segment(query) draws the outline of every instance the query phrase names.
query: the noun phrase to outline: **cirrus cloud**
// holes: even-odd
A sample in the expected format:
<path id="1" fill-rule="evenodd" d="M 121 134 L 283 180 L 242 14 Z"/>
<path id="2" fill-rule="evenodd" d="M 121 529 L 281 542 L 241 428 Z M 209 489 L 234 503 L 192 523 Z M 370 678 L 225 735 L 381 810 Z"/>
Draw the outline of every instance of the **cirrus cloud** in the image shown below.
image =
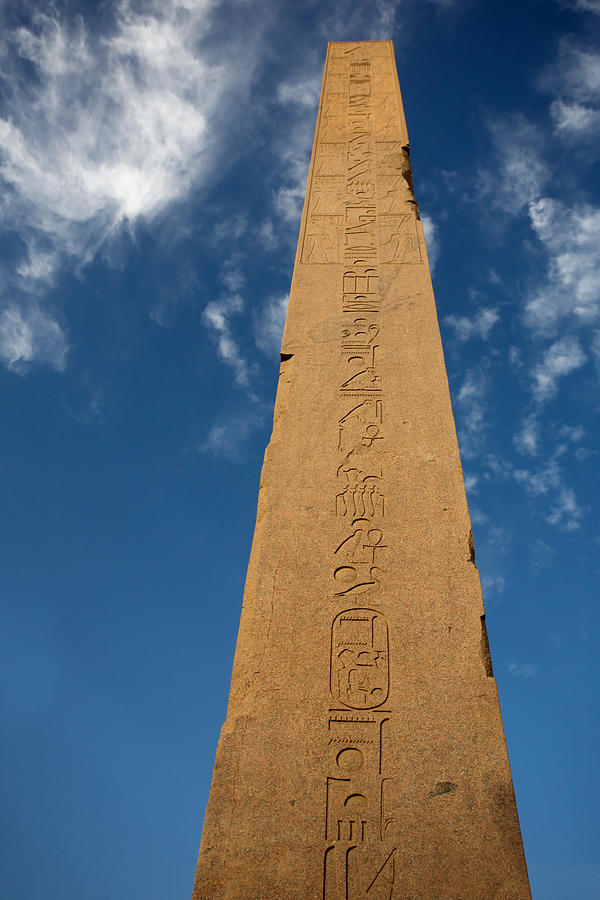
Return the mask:
<path id="1" fill-rule="evenodd" d="M 105 31 L 93 30 L 83 17 L 70 17 L 52 5 L 34 12 L 28 24 L 6 30 L 0 44 L 3 61 L 1 77 L 5 88 L 0 117 L 0 180 L 4 193 L 0 206 L 0 220 L 6 231 L 17 235 L 26 253 L 15 262 L 11 285 L 13 307 L 17 305 L 24 320 L 33 295 L 39 308 L 43 305 L 44 292 L 62 266 L 81 267 L 124 228 L 132 230 L 140 220 L 151 221 L 188 194 L 192 186 L 206 183 L 220 160 L 222 110 L 243 97 L 259 59 L 250 33 L 233 32 L 227 37 L 231 53 L 217 55 L 212 41 L 217 0 L 167 0 L 138 5 L 130 0 L 121 0 L 109 7 Z M 28 362 L 49 362 L 44 342 L 32 340 L 25 352 Z M 245 79 L 238 78 L 238 65 L 244 65 Z"/>

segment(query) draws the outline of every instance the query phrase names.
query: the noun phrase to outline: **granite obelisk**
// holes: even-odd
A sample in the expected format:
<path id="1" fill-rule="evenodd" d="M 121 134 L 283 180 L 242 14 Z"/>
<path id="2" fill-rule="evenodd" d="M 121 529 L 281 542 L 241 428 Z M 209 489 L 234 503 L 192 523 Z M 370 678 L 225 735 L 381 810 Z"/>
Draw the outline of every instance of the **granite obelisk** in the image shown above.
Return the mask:
<path id="1" fill-rule="evenodd" d="M 284 338 L 272 436 L 266 450 L 226 721 L 219 741 L 193 896 L 195 900 L 522 900 L 531 897 L 486 630 L 483 605 L 422 225 L 413 191 L 406 127 L 391 41 L 329 44 Z"/>

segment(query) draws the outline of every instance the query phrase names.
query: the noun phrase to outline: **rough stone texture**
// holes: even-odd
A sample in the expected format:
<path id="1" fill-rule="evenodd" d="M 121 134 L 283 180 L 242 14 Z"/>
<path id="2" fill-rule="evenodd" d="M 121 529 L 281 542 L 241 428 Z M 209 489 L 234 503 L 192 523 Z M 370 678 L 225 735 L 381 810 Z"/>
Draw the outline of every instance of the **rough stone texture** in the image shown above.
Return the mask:
<path id="1" fill-rule="evenodd" d="M 531 897 L 485 624 L 483 605 L 422 226 L 412 189 L 407 134 L 391 42 L 330 43 L 284 338 L 272 438 L 266 451 L 227 715 L 219 743 L 193 895 L 194 900 L 434 900 L 524 900 Z"/>

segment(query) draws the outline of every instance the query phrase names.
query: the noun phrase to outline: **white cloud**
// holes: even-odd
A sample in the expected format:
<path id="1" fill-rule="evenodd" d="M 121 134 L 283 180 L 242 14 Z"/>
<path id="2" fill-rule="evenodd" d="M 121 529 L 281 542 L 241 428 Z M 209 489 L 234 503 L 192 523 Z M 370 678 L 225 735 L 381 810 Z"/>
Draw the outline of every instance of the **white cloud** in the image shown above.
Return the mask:
<path id="1" fill-rule="evenodd" d="M 67 340 L 58 323 L 42 310 L 36 307 L 25 309 L 12 305 L 0 310 L 0 358 L 6 367 L 23 374 L 27 369 L 29 364 L 35 361 L 47 364 L 61 372 L 65 368 L 67 352 Z"/>
<path id="2" fill-rule="evenodd" d="M 563 5 L 569 6 L 577 10 L 591 12 L 600 15 L 600 0 L 558 0 Z"/>
<path id="3" fill-rule="evenodd" d="M 304 107 L 311 111 L 311 115 L 315 115 L 320 95 L 321 87 L 321 78 L 315 74 L 306 78 L 295 81 L 286 81 L 279 85 L 277 93 L 277 99 L 282 104 L 293 104 L 300 107 Z"/>
<path id="4" fill-rule="evenodd" d="M 522 485 L 529 494 L 533 496 L 545 495 L 553 489 L 557 490 L 561 488 L 561 477 L 558 465 L 555 459 L 551 459 L 548 463 L 534 472 L 526 469 L 515 469 L 513 473 L 515 480 Z"/>
<path id="5" fill-rule="evenodd" d="M 31 228 L 57 240 L 61 251 L 89 255 L 108 233 L 125 220 L 153 216 L 186 191 L 192 181 L 207 169 L 208 120 L 221 96 L 229 75 L 225 68 L 202 59 L 195 44 L 208 28 L 209 1 L 187 4 L 173 0 L 140 13 L 126 0 L 117 5 L 114 31 L 101 39 L 91 36 L 80 19 L 72 26 L 49 14 L 36 12 L 31 28 L 22 27 L 6 36 L 7 43 L 34 66 L 38 78 L 31 98 L 17 92 L 6 119 L 0 120 L 0 146 L 2 153 L 1 175 L 16 193 L 16 202 Z"/>
<path id="6" fill-rule="evenodd" d="M 431 272 L 433 273 L 439 256 L 440 250 L 439 242 L 436 225 L 431 217 L 425 213 L 421 213 L 421 219 L 425 236 L 428 258 Z"/>
<path id="7" fill-rule="evenodd" d="M 487 454 L 484 460 L 486 469 L 485 474 L 486 479 L 494 478 L 501 481 L 509 481 L 512 477 L 512 467 L 509 461 L 493 454 Z"/>
<path id="8" fill-rule="evenodd" d="M 225 259 L 221 267 L 221 282 L 228 291 L 233 293 L 241 290 L 245 287 L 246 281 L 243 265 L 243 258 L 241 252 L 232 252 L 229 257 Z"/>
<path id="9" fill-rule="evenodd" d="M 570 209 L 560 202 L 547 197 L 531 202 L 529 209 L 531 225 L 548 254 L 549 260 L 546 281 L 526 303 L 525 312 L 525 322 L 537 331 L 550 333 L 562 318 L 570 316 L 581 323 L 589 323 L 600 318 L 600 255 L 597 250 L 600 245 L 600 209 L 586 204 L 580 204 Z"/>
<path id="10" fill-rule="evenodd" d="M 275 214 L 289 226 L 289 234 L 296 236 L 304 201 L 313 139 L 315 114 L 320 91 L 321 77 L 320 68 L 311 74 L 304 73 L 295 80 L 291 79 L 283 83 L 278 89 L 277 102 L 288 112 L 288 123 L 284 131 L 284 136 L 279 142 L 276 148 L 280 168 L 279 179 L 282 183 L 274 195 Z"/>
<path id="11" fill-rule="evenodd" d="M 600 125 L 600 54 L 596 49 L 592 50 L 578 44 L 572 36 L 561 39 L 559 47 L 558 58 L 546 71 L 541 80 L 542 87 L 556 95 L 550 106 L 550 112 L 556 133 L 568 140 L 581 140 L 596 133 Z"/>
<path id="12" fill-rule="evenodd" d="M 592 50 L 577 43 L 572 36 L 561 39 L 557 61 L 545 74 L 543 78 L 543 84 L 549 88 L 553 88 L 573 100 L 581 102 L 596 101 L 600 96 L 600 54 L 596 49 Z"/>
<path id="13" fill-rule="evenodd" d="M 462 404 L 469 404 L 481 398 L 484 392 L 483 381 L 480 375 L 474 371 L 470 371 L 467 375 L 464 380 L 457 397 L 458 402 Z"/>
<path id="14" fill-rule="evenodd" d="M 476 314 L 471 317 L 451 315 L 445 318 L 445 323 L 452 327 L 458 340 L 464 342 L 476 337 L 487 340 L 494 325 L 501 320 L 496 308 L 489 307 L 478 310 Z"/>
<path id="15" fill-rule="evenodd" d="M 543 140 L 540 131 L 519 114 L 511 119 L 497 119 L 488 122 L 488 129 L 493 147 L 495 164 L 492 169 L 480 169 L 479 176 L 478 193 L 480 202 L 514 216 L 520 214 L 531 202 L 539 197 L 542 189 L 549 177 L 549 169 L 542 157 Z"/>
<path id="16" fill-rule="evenodd" d="M 510 462 L 493 455 L 487 455 L 484 461 L 486 479 L 494 478 L 503 482 L 514 481 L 523 488 L 529 497 L 536 500 L 545 499 L 545 509 L 544 518 L 549 524 L 569 530 L 578 528 L 587 510 L 578 504 L 574 491 L 565 484 L 559 461 L 562 454 L 562 445 L 559 444 L 549 459 L 536 469 L 514 468 Z M 559 433 L 559 435 L 573 441 L 580 440 L 578 428 L 573 428 L 573 436 Z M 495 536 L 490 529 L 490 540 L 498 541 L 499 531 Z"/>
<path id="17" fill-rule="evenodd" d="M 555 128 L 559 132 L 580 136 L 597 131 L 600 127 L 600 111 L 590 106 L 575 102 L 566 102 L 561 99 L 556 99 L 551 104 L 550 109 Z"/>
<path id="18" fill-rule="evenodd" d="M 248 233 L 248 217 L 242 213 L 237 213 L 227 218 L 222 219 L 213 226 L 212 233 L 212 238 L 215 245 L 225 244 L 230 245 L 232 241 L 236 241 Z"/>
<path id="19" fill-rule="evenodd" d="M 244 307 L 244 299 L 238 294 L 232 294 L 208 303 L 203 312 L 203 319 L 216 336 L 219 355 L 224 362 L 234 370 L 236 383 L 241 386 L 248 387 L 250 382 L 250 372 L 248 364 L 232 334 L 231 324 L 230 320 L 232 316 L 243 311 Z"/>
<path id="20" fill-rule="evenodd" d="M 259 412 L 254 409 L 250 411 L 243 411 L 222 420 L 212 425 L 204 441 L 197 449 L 201 452 L 208 453 L 217 457 L 222 456 L 232 462 L 239 462 L 243 460 L 243 452 L 245 444 L 252 433 L 262 426 L 264 418 Z"/>
<path id="21" fill-rule="evenodd" d="M 277 356 L 280 351 L 287 310 L 289 296 L 287 294 L 271 298 L 264 304 L 255 317 L 254 330 L 256 345 L 268 356 Z"/>
<path id="22" fill-rule="evenodd" d="M 360 40 L 389 40 L 399 28 L 396 23 L 396 14 L 398 7 L 403 6 L 404 0 L 370 0 L 366 4 L 357 3 L 353 0 L 336 0 L 331 14 L 323 16 L 320 23 L 319 30 L 326 40 L 332 41 L 345 40 L 352 40 L 360 34 Z"/>
<path id="23" fill-rule="evenodd" d="M 600 329 L 594 332 L 592 339 L 591 345 L 595 363 L 596 367 L 600 370 Z"/>
<path id="24" fill-rule="evenodd" d="M 514 346 L 509 347 L 508 354 L 508 361 L 512 369 L 517 372 L 521 370 L 524 367 L 522 350 L 520 347 Z"/>
<path id="25" fill-rule="evenodd" d="M 493 551 L 496 556 L 505 556 L 509 553 L 509 549 L 511 541 L 511 536 L 500 525 L 492 525 L 487 532 L 487 542 L 489 546 Z"/>
<path id="26" fill-rule="evenodd" d="M 298 225 L 301 215 L 304 201 L 306 180 L 303 174 L 299 174 L 296 183 L 279 189 L 276 194 L 275 201 L 275 210 L 282 219 L 291 226 Z M 308 163 L 306 166 L 306 173 L 308 170 Z"/>
<path id="27" fill-rule="evenodd" d="M 539 423 L 535 415 L 529 415 L 522 421 L 520 429 L 513 437 L 513 443 L 517 450 L 524 454 L 534 455 L 538 452 L 538 448 L 540 435 Z"/>
<path id="28" fill-rule="evenodd" d="M 34 284 L 39 281 L 44 281 L 51 278 L 57 265 L 57 256 L 55 253 L 42 250 L 36 247 L 34 243 L 30 243 L 26 260 L 22 260 L 20 264 L 16 267 L 16 272 L 26 283 L 31 280 Z"/>
<path id="29" fill-rule="evenodd" d="M 224 103 L 240 102 L 258 59 L 251 34 L 230 36 L 229 52 L 218 57 L 209 49 L 214 0 L 166 0 L 139 5 L 130 0 L 121 0 L 110 7 L 111 18 L 101 33 L 90 30 L 82 17 L 67 17 L 50 5 L 34 13 L 30 24 L 4 32 L 0 46 L 3 59 L 1 78 L 11 84 L 5 93 L 4 118 L 0 119 L 0 177 L 5 187 L 0 213 L 3 226 L 17 232 L 27 247 L 27 256 L 15 265 L 18 291 L 36 292 L 39 305 L 45 287 L 61 264 L 83 265 L 123 227 L 133 228 L 138 220 L 152 220 L 187 194 L 192 184 L 205 183 L 214 171 L 221 145 L 218 121 Z M 25 59 L 36 77 L 25 81 L 17 75 Z M 42 345 L 34 342 L 30 361 L 49 361 L 35 350 Z M 243 58 L 245 79 L 238 78 L 238 66 Z"/>
<path id="30" fill-rule="evenodd" d="M 568 530 L 574 530 L 579 528 L 583 517 L 585 513 L 585 509 L 580 506 L 573 490 L 564 487 L 560 492 L 558 497 L 549 514 L 547 520 L 550 524 L 561 526 Z"/>
<path id="31" fill-rule="evenodd" d="M 478 477 L 473 474 L 469 474 L 465 473 L 464 477 L 465 489 L 468 494 L 472 494 L 477 492 Z"/>
<path id="32" fill-rule="evenodd" d="M 581 426 L 577 426 L 563 425 L 558 431 L 558 436 L 560 443 L 558 443 L 555 452 L 556 456 L 562 456 L 568 452 L 570 446 L 578 444 L 586 437 L 586 430 Z M 582 448 L 578 448 L 575 452 L 575 457 L 579 456 L 585 458 L 590 452 Z"/>
<path id="33" fill-rule="evenodd" d="M 558 340 L 547 349 L 540 363 L 534 368 L 532 389 L 535 397 L 539 402 L 547 401 L 557 390 L 557 381 L 581 367 L 587 359 L 575 337 L 567 336 Z"/>
<path id="34" fill-rule="evenodd" d="M 587 510 L 578 503 L 575 493 L 572 489 L 564 485 L 561 473 L 554 456 L 546 465 L 535 472 L 520 469 L 514 471 L 514 477 L 517 482 L 522 484 L 525 489 L 531 496 L 537 497 L 551 494 L 555 496 L 546 518 L 547 523 L 570 530 L 574 530 L 580 527 L 583 518 Z"/>
<path id="35" fill-rule="evenodd" d="M 270 219 L 266 219 L 258 229 L 258 239 L 265 251 L 270 252 L 276 249 L 278 245 L 278 239 L 273 221 Z"/>
<path id="36" fill-rule="evenodd" d="M 505 588 L 505 580 L 503 576 L 499 574 L 494 574 L 488 573 L 481 576 L 482 589 L 484 597 L 488 599 L 495 595 L 499 595 L 503 593 Z"/>
<path id="37" fill-rule="evenodd" d="M 484 512 L 479 508 L 474 506 L 470 506 L 469 509 L 470 513 L 470 517 L 473 524 L 478 525 L 482 525 L 486 524 L 489 520 L 488 514 Z"/>
<path id="38" fill-rule="evenodd" d="M 486 425 L 484 418 L 484 399 L 486 387 L 483 375 L 475 370 L 469 370 L 456 396 L 456 405 L 459 413 L 458 417 L 461 454 L 464 458 L 472 458 L 478 455 L 481 449 Z"/>

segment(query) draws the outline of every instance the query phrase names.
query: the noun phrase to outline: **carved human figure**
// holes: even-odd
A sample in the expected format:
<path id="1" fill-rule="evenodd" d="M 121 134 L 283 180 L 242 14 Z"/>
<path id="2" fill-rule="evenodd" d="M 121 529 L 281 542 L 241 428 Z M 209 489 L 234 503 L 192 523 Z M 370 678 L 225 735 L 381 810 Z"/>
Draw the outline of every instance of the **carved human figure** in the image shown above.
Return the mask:
<path id="1" fill-rule="evenodd" d="M 417 263 L 421 262 L 420 250 L 415 227 L 415 217 L 411 214 L 389 217 L 389 221 L 383 219 L 381 223 L 381 251 L 383 263 Z"/>
<path id="2" fill-rule="evenodd" d="M 306 263 L 336 263 L 338 259 L 338 240 L 335 231 L 335 216 L 320 216 L 310 221 L 307 227 L 303 248 L 302 260 Z"/>

